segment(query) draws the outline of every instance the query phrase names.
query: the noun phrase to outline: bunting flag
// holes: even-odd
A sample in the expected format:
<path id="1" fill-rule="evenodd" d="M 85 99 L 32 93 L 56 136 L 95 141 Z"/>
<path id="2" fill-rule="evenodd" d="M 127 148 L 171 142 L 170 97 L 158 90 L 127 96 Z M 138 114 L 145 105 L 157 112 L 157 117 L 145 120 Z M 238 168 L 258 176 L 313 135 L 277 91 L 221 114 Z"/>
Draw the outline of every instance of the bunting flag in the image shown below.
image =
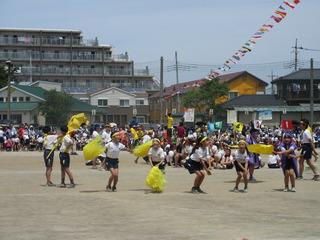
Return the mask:
<path id="1" fill-rule="evenodd" d="M 243 123 L 239 122 L 235 122 L 234 121 L 233 126 L 234 131 L 238 132 L 242 132 L 244 126 Z"/>
<path id="2" fill-rule="evenodd" d="M 285 0 L 273 13 L 267 22 L 260 27 L 249 39 L 249 40 L 244 43 L 239 50 L 234 53 L 231 58 L 230 58 L 220 67 L 210 73 L 205 79 L 211 80 L 220 76 L 226 71 L 231 69 L 231 65 L 237 64 L 247 53 L 252 52 L 253 48 L 259 40 L 261 40 L 264 35 L 268 32 L 277 24 L 281 23 L 283 19 L 285 19 L 288 14 L 288 11 L 295 9 L 296 5 L 300 3 L 300 0 Z"/>

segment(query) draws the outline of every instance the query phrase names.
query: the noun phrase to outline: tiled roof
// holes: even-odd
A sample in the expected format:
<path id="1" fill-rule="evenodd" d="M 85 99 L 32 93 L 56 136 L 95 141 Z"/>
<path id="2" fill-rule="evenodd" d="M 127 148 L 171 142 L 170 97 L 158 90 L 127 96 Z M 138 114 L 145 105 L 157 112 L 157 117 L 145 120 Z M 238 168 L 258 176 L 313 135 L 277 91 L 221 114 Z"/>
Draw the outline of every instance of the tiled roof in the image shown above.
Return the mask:
<path id="1" fill-rule="evenodd" d="M 232 99 L 220 105 L 224 108 L 227 109 L 231 109 L 237 107 L 261 107 L 270 106 L 268 107 L 275 106 L 287 106 L 286 102 L 282 99 L 277 98 L 276 95 L 242 95 L 240 96 Z"/>
<path id="2" fill-rule="evenodd" d="M 44 99 L 44 94 L 46 91 L 46 90 L 40 87 L 33 86 L 29 86 L 23 85 L 13 84 L 12 86 L 28 93 L 35 96 L 40 98 L 43 99 Z"/>
<path id="3" fill-rule="evenodd" d="M 310 78 L 310 69 L 301 69 L 297 71 L 284 76 L 278 78 L 274 80 L 273 80 L 272 84 L 273 83 L 285 80 L 309 80 Z M 320 69 L 314 69 L 314 79 L 316 80 L 320 80 Z"/>
<path id="4" fill-rule="evenodd" d="M 27 111 L 35 109 L 39 106 L 39 102 L 11 102 L 10 104 L 11 110 L 15 111 L 19 111 L 19 110 L 23 111 Z M 0 105 L 0 111 L 7 111 L 8 107 L 8 103 L 6 102 L 1 102 Z"/>
<path id="5" fill-rule="evenodd" d="M 194 87 L 200 86 L 207 80 L 203 79 L 198 79 L 200 80 L 196 80 L 177 84 L 174 84 L 168 87 L 164 88 L 163 96 L 165 97 L 172 96 L 178 93 L 178 92 L 183 93 Z M 251 76 L 264 85 L 267 86 L 268 84 L 262 80 L 246 71 L 240 71 L 242 72 L 238 72 L 227 74 L 226 74 L 219 76 L 219 82 L 222 83 L 228 83 L 236 79 L 244 74 L 247 74 Z M 160 93 L 158 92 L 151 96 L 151 98 L 158 98 L 160 97 Z"/>

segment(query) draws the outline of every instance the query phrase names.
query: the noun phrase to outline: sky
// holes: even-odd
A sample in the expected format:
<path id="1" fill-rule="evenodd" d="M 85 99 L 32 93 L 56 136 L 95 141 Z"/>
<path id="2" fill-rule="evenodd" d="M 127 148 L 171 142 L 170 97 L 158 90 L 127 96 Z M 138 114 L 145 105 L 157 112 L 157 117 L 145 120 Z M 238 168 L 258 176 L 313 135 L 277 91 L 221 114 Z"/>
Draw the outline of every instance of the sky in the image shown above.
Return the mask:
<path id="1" fill-rule="evenodd" d="M 199 66 L 188 71 L 179 71 L 179 82 L 199 79 L 205 76 L 217 65 L 222 65 L 237 50 L 264 24 L 283 1 L 278 0 L 154 0 L 12 0 L 0 0 L 1 6 L 0 27 L 25 28 L 80 29 L 83 33 L 84 38 L 91 39 L 98 37 L 100 44 L 111 44 L 117 54 L 127 52 L 136 64 L 135 68 L 143 68 L 148 65 L 154 76 L 159 77 L 159 60 L 162 55 L 165 60 L 165 73 L 164 77 L 165 85 L 173 84 L 176 80 L 174 72 L 168 72 L 168 66 L 174 64 L 174 52 L 177 51 L 179 63 L 183 65 L 200 64 L 206 66 Z M 297 37 L 301 47 L 313 49 L 320 49 L 320 32 L 318 27 L 320 4 L 320 0 L 302 0 L 295 10 L 289 12 L 286 18 L 269 32 L 265 34 L 262 40 L 257 43 L 253 51 L 244 58 L 239 65 L 229 71 L 232 72 L 246 70 L 265 81 L 270 82 L 271 70 L 277 77 L 294 71 L 287 63 L 294 60 L 293 46 Z M 300 67 L 309 67 L 308 62 L 310 58 L 314 58 L 316 67 L 320 67 L 320 51 L 299 51 Z"/>

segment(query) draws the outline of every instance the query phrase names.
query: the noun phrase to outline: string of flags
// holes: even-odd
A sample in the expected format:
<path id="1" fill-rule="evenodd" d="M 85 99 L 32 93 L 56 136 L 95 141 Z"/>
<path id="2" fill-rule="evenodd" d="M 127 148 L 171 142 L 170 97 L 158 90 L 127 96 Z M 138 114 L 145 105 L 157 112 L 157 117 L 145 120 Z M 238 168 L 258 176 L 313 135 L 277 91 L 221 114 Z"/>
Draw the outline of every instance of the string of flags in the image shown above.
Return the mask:
<path id="1" fill-rule="evenodd" d="M 276 24 L 280 23 L 287 15 L 290 10 L 294 10 L 296 6 L 300 3 L 300 0 L 284 0 L 281 4 L 273 13 L 271 17 L 268 19 L 267 23 L 262 25 L 241 47 L 241 48 L 234 53 L 229 59 L 225 61 L 223 65 L 214 71 L 211 72 L 205 79 L 211 80 L 218 77 L 223 74 L 227 71 L 231 69 L 233 65 L 236 65 L 242 58 L 246 56 L 246 54 L 252 51 L 257 42 L 261 40 L 265 33 L 269 32 Z"/>

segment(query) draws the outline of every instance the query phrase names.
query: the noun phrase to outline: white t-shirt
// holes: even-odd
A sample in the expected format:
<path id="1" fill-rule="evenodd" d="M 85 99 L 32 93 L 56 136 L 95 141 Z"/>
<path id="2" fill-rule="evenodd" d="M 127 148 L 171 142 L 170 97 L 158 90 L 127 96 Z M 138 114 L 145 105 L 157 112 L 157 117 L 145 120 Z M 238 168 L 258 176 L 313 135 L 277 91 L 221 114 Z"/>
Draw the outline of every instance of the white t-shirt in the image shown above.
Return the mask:
<path id="1" fill-rule="evenodd" d="M 165 157 L 165 153 L 163 149 L 161 148 L 156 149 L 152 147 L 149 149 L 148 156 L 151 157 L 151 161 L 156 162 L 161 162 Z"/>
<path id="2" fill-rule="evenodd" d="M 120 151 L 126 149 L 125 144 L 124 146 L 121 142 L 115 143 L 111 141 L 112 142 L 110 142 L 106 144 L 107 151 L 106 156 L 109 158 L 117 159 L 119 157 Z"/>
<path id="3" fill-rule="evenodd" d="M 0 130 L 0 137 L 3 137 L 4 135 L 4 131 L 2 130 Z"/>
<path id="4" fill-rule="evenodd" d="M 146 134 L 147 135 L 144 135 L 142 139 L 142 143 L 146 143 L 147 141 L 151 140 L 151 137 L 150 136 Z"/>
<path id="5" fill-rule="evenodd" d="M 214 156 L 218 151 L 218 147 L 216 145 L 212 145 L 211 149 L 210 147 L 211 155 Z"/>
<path id="6" fill-rule="evenodd" d="M 311 143 L 312 141 L 312 136 L 309 130 L 307 129 L 303 131 L 302 138 L 302 143 Z"/>
<path id="7" fill-rule="evenodd" d="M 183 152 L 189 156 L 191 154 L 193 147 L 192 145 L 186 145 L 185 147 L 184 145 Z"/>
<path id="8" fill-rule="evenodd" d="M 279 160 L 280 162 L 280 156 L 278 155 L 269 155 L 268 162 L 268 164 L 277 164 L 278 162 Z"/>
<path id="9" fill-rule="evenodd" d="M 70 151 L 72 146 L 73 146 L 73 140 L 69 135 L 65 135 L 63 138 L 62 143 L 60 148 L 60 152 L 70 153 L 68 152 Z"/>
<path id="10" fill-rule="evenodd" d="M 200 162 L 200 159 L 205 159 L 206 161 L 209 157 L 210 159 L 209 149 L 207 148 L 203 148 L 199 147 L 201 148 L 196 149 L 194 153 L 192 155 L 191 153 L 190 159 L 197 162 Z"/>
<path id="11" fill-rule="evenodd" d="M 43 145 L 44 149 L 48 149 L 51 150 L 56 142 L 57 140 L 58 135 L 48 135 L 44 137 Z"/>
<path id="12" fill-rule="evenodd" d="M 107 131 L 103 131 L 101 135 L 102 140 L 103 138 L 104 143 L 106 143 L 111 142 L 112 138 L 111 140 L 111 132 L 108 133 Z"/>
<path id="13" fill-rule="evenodd" d="M 242 153 L 238 150 L 237 149 L 233 155 L 234 156 L 234 160 L 239 162 L 240 163 L 244 164 L 245 163 L 249 160 L 249 156 L 248 156 L 247 152 Z"/>
<path id="14" fill-rule="evenodd" d="M 98 137 L 99 135 L 100 134 L 96 131 L 93 131 L 92 135 L 92 139 L 94 139 Z"/>

